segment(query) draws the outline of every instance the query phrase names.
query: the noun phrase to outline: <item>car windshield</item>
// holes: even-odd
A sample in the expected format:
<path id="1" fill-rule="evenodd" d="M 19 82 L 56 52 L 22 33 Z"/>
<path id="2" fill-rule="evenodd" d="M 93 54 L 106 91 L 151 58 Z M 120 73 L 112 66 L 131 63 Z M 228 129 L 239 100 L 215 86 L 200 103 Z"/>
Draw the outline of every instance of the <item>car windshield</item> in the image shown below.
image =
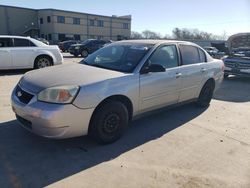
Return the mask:
<path id="1" fill-rule="evenodd" d="M 132 72 L 141 60 L 150 49 L 152 46 L 148 45 L 136 44 L 137 45 L 127 44 L 118 44 L 116 45 L 110 45 L 99 50 L 94 53 L 81 62 L 88 65 L 89 65 L 107 69 L 123 72 Z"/>
<path id="2" fill-rule="evenodd" d="M 88 40 L 90 39 L 84 41 L 80 44 L 86 45 L 84 44 L 87 44 L 93 40 Z"/>

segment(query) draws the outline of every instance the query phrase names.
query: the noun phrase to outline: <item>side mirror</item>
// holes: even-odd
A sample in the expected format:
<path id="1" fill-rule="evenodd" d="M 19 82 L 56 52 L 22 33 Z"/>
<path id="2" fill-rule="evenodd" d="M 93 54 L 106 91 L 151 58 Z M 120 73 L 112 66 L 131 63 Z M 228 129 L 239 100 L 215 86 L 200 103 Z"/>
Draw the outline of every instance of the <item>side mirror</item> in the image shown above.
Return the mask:
<path id="1" fill-rule="evenodd" d="M 152 64 L 150 65 L 145 67 L 141 70 L 141 74 L 146 74 L 150 72 L 165 72 L 166 70 L 162 65 L 158 64 Z"/>

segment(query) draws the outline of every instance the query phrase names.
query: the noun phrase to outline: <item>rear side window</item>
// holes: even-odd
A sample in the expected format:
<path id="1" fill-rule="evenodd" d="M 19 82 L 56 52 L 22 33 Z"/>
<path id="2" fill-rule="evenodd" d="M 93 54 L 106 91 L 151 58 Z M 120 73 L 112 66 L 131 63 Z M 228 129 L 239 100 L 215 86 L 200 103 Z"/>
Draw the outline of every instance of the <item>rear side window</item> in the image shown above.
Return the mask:
<path id="1" fill-rule="evenodd" d="M 185 45 L 180 45 L 179 48 L 181 53 L 182 61 L 183 65 L 187 65 L 199 63 L 201 62 L 200 57 L 200 55 L 198 51 L 198 48 L 193 46 Z"/>
<path id="2" fill-rule="evenodd" d="M 12 42 L 11 38 L 0 38 L 0 48 L 7 47 L 11 47 L 12 46 Z"/>
<path id="3" fill-rule="evenodd" d="M 197 50 L 199 50 L 200 60 L 202 62 L 207 62 L 205 53 L 203 53 L 205 52 L 200 49 Z"/>
<path id="4" fill-rule="evenodd" d="M 26 47 L 35 46 L 32 42 L 26 39 L 14 39 L 14 47 Z"/>

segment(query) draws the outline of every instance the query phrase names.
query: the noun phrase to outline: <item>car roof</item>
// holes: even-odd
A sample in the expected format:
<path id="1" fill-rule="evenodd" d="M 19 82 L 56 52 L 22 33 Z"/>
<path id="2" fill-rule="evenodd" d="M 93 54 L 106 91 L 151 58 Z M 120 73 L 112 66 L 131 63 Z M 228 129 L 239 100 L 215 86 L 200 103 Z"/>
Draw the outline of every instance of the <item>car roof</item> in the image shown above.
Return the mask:
<path id="1" fill-rule="evenodd" d="M 160 44 L 169 43 L 184 44 L 188 44 L 197 46 L 197 45 L 191 42 L 184 41 L 172 40 L 157 40 L 149 39 L 147 40 L 143 39 L 140 39 L 136 40 L 126 40 L 115 42 L 117 43 L 132 44 L 130 43 L 135 44 L 144 44 L 153 45 Z"/>
<path id="2" fill-rule="evenodd" d="M 0 38 L 16 38 L 25 39 L 29 39 L 32 37 L 26 36 L 21 36 L 7 35 L 0 35 Z"/>

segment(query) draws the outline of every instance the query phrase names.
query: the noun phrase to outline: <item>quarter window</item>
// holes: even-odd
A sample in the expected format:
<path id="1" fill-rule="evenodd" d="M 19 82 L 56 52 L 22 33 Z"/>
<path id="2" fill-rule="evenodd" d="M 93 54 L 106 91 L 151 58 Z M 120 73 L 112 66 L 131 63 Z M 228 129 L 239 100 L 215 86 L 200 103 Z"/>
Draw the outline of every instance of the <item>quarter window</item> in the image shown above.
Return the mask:
<path id="1" fill-rule="evenodd" d="M 5 47 L 11 47 L 12 46 L 12 42 L 11 38 L 0 38 L 0 48 Z"/>
<path id="2" fill-rule="evenodd" d="M 167 45 L 169 46 L 164 46 L 157 49 L 154 53 L 149 60 L 149 63 L 152 64 L 157 64 L 161 65 L 165 68 L 170 68 L 177 67 L 178 65 L 178 59 L 177 50 L 175 45 Z"/>
<path id="3" fill-rule="evenodd" d="M 200 50 L 202 49 L 197 49 L 199 50 L 200 60 L 202 62 L 206 62 L 206 56 L 204 52 L 205 51 Z"/>
<path id="4" fill-rule="evenodd" d="M 57 16 L 57 22 L 60 23 L 65 23 L 65 17 L 63 16 Z"/>
<path id="5" fill-rule="evenodd" d="M 182 58 L 182 61 L 183 65 L 187 65 L 199 63 L 201 62 L 200 57 L 198 50 L 198 48 L 193 46 L 185 45 L 181 45 L 179 46 Z"/>

